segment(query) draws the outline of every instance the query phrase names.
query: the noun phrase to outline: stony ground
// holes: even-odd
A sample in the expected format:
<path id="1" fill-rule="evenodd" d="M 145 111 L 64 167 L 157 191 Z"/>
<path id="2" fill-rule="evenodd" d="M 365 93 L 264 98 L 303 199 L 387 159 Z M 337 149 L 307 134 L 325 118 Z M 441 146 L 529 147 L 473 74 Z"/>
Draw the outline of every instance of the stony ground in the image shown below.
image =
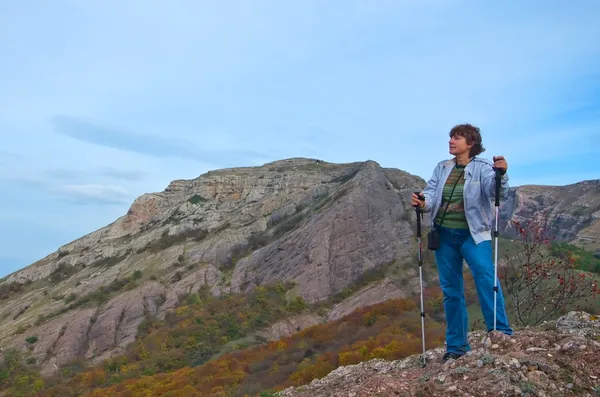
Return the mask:
<path id="1" fill-rule="evenodd" d="M 303 387 L 286 389 L 279 395 L 290 397 L 303 397 L 426 396 L 600 396 L 600 319 L 583 312 L 571 312 L 558 320 L 537 328 L 519 330 L 511 337 L 498 333 L 473 332 L 469 336 L 473 350 L 457 360 L 442 362 L 443 346 L 426 353 L 427 366 L 423 368 L 421 355 L 395 361 L 374 360 L 356 365 L 338 368 L 327 376 Z"/>

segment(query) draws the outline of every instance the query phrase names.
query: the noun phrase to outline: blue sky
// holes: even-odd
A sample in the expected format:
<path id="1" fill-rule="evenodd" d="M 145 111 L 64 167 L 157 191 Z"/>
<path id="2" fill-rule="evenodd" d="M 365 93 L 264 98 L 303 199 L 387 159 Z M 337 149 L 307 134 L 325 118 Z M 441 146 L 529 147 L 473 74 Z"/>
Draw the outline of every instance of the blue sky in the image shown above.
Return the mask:
<path id="1" fill-rule="evenodd" d="M 481 2 L 444 0 L 314 1 L 122 1 L 30 0 L 0 2 L 0 247 L 0 277 L 53 252 L 59 246 L 103 226 L 125 213 L 133 200 L 143 193 L 163 190 L 172 179 L 194 178 L 210 169 L 261 164 L 278 159 L 299 156 L 319 158 L 331 162 L 371 160 L 428 178 L 436 162 L 447 157 L 447 133 L 453 125 L 467 121 L 482 128 L 487 157 L 500 154 L 507 157 L 512 184 L 566 184 L 599 177 L 600 133 L 600 26 L 598 1 Z M 289 133 L 289 143 L 277 137 L 278 133 Z"/>

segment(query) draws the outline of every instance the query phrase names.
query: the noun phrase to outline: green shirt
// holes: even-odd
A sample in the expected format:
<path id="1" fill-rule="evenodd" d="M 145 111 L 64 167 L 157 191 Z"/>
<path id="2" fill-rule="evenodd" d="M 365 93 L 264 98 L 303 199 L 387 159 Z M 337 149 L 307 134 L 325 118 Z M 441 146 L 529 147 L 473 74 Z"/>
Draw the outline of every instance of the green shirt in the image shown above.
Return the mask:
<path id="1" fill-rule="evenodd" d="M 444 227 L 461 229 L 468 229 L 468 225 L 465 217 L 463 197 L 464 177 L 464 170 L 465 166 L 456 165 L 453 169 L 447 180 L 443 189 L 442 204 L 436 216 L 435 221 L 439 226 L 440 222 Z M 447 212 L 444 212 L 447 203 L 450 198 L 451 192 L 452 194 L 452 198 L 447 208 Z M 456 184 L 456 188 L 454 188 L 455 182 Z M 452 193 L 453 187 L 455 191 Z M 442 215 L 443 217 L 443 224 L 442 221 Z"/>

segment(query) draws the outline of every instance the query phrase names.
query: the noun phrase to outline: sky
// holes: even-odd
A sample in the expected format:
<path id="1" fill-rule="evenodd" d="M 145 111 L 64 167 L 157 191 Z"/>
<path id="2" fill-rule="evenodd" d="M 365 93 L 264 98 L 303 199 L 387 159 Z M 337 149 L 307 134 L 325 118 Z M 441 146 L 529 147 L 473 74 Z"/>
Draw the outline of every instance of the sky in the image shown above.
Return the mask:
<path id="1" fill-rule="evenodd" d="M 145 193 L 162 191 L 173 179 L 189 179 L 216 168 L 258 165 L 289 157 L 310 157 L 332 162 L 375 161 L 385 167 L 395 167 L 428 179 L 436 163 L 448 157 L 448 131 L 456 124 L 468 122 L 481 128 L 486 158 L 501 154 L 508 160 L 510 185 L 537 184 L 563 185 L 600 177 L 597 159 L 600 153 L 600 2 L 594 0 L 506 2 L 444 0 L 218 1 L 25 0 L 0 3 L 0 278 L 43 257 L 64 244 L 104 226 L 125 214 L 135 198 Z"/>

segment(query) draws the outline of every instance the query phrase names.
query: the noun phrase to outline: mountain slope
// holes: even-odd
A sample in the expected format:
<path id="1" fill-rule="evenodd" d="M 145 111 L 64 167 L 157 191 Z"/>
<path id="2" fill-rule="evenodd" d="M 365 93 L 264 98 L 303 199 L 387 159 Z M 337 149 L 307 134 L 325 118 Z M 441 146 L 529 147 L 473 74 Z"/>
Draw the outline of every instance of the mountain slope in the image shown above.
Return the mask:
<path id="1" fill-rule="evenodd" d="M 109 225 L 60 248 L 54 253 L 7 278 L 3 284 L 7 291 L 0 313 L 0 344 L 25 348 L 25 338 L 34 335 L 39 337 L 32 350 L 46 375 L 77 358 L 95 363 L 119 353 L 134 340 L 139 326 L 147 314 L 161 318 L 185 295 L 207 284 L 214 295 L 248 291 L 256 286 L 275 281 L 293 282 L 296 286 L 290 297 L 300 296 L 309 303 L 324 301 L 350 287 L 364 273 L 382 266 L 410 261 L 414 244 L 410 222 L 414 214 L 407 204 L 410 192 L 424 186 L 421 179 L 400 171 L 384 169 L 372 161 L 347 164 L 331 164 L 311 159 L 289 159 L 261 166 L 213 171 L 189 181 L 174 181 L 163 192 L 143 195 L 134 202 L 127 214 Z"/>

